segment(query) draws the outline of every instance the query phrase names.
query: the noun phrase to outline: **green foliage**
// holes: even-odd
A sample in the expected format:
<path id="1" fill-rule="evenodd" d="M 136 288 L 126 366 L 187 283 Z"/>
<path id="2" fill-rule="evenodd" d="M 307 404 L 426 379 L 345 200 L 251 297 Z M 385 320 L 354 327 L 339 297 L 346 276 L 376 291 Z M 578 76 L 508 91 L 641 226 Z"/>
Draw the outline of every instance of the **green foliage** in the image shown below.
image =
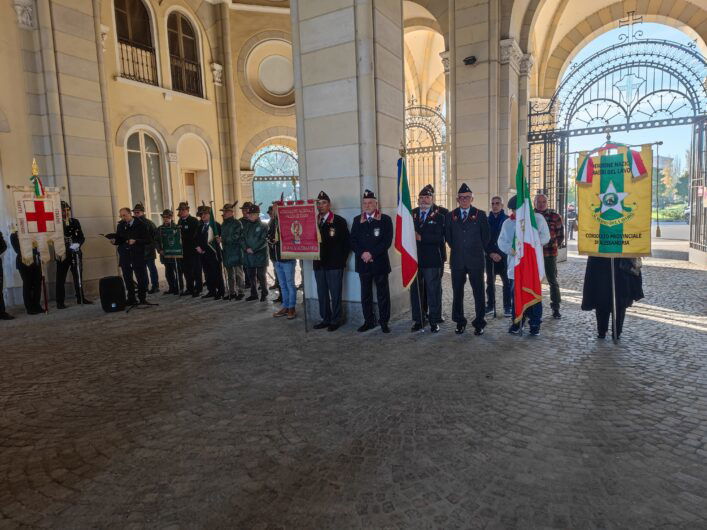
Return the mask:
<path id="1" fill-rule="evenodd" d="M 684 219 L 684 212 L 687 205 L 686 203 L 681 203 L 679 204 L 673 204 L 660 209 L 659 212 L 659 216 L 657 216 L 655 210 L 652 211 L 652 219 L 654 220 L 658 218 L 664 221 L 676 221 Z"/>

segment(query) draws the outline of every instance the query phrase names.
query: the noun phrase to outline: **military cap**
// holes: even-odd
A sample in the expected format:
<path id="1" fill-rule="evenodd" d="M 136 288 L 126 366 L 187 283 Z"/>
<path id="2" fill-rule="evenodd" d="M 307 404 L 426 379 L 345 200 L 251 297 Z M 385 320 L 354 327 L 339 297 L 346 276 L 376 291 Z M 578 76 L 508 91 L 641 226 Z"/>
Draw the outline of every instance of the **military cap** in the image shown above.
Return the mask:
<path id="1" fill-rule="evenodd" d="M 330 198 L 327 194 L 327 193 L 322 190 L 323 191 L 320 191 L 317 197 L 317 200 L 324 200 L 330 202 L 331 202 Z"/>
<path id="2" fill-rule="evenodd" d="M 211 213 L 211 208 L 208 206 L 204 205 L 197 207 L 197 215 L 201 215 L 205 213 Z"/>
<path id="3" fill-rule="evenodd" d="M 517 208 L 517 197 L 515 194 L 514 196 L 510 198 L 507 204 L 508 208 L 512 210 L 516 210 Z"/>
<path id="4" fill-rule="evenodd" d="M 234 205 L 227 203 L 226 203 L 220 211 L 223 212 L 227 211 L 231 211 L 232 212 L 234 208 Z"/>
<path id="5" fill-rule="evenodd" d="M 71 207 L 69 203 L 65 201 L 62 200 L 61 202 L 61 206 L 62 210 L 71 210 Z"/>
<path id="6" fill-rule="evenodd" d="M 471 189 L 470 189 L 466 183 L 462 183 L 458 191 L 458 194 L 468 193 L 472 193 Z"/>
<path id="7" fill-rule="evenodd" d="M 423 187 L 419 193 L 419 196 L 433 196 L 434 194 L 434 188 L 429 184 L 427 184 L 427 185 Z"/>
<path id="8" fill-rule="evenodd" d="M 247 213 L 252 214 L 260 214 L 260 206 L 257 204 L 250 203 Z"/>
<path id="9" fill-rule="evenodd" d="M 173 215 L 173 214 L 172 210 L 168 209 L 166 209 L 162 212 L 161 217 L 172 217 Z"/>
<path id="10" fill-rule="evenodd" d="M 134 206 L 133 211 L 134 212 L 139 211 L 144 213 L 145 211 L 144 205 L 142 203 L 138 203 Z"/>
<path id="11" fill-rule="evenodd" d="M 364 191 L 363 198 L 364 199 L 377 199 L 373 191 L 367 189 Z"/>
<path id="12" fill-rule="evenodd" d="M 177 211 L 187 210 L 190 209 L 188 202 L 180 202 L 178 206 Z"/>
<path id="13" fill-rule="evenodd" d="M 241 210 L 245 211 L 247 213 L 250 208 L 253 204 L 252 202 L 248 201 L 245 201 L 241 207 Z"/>

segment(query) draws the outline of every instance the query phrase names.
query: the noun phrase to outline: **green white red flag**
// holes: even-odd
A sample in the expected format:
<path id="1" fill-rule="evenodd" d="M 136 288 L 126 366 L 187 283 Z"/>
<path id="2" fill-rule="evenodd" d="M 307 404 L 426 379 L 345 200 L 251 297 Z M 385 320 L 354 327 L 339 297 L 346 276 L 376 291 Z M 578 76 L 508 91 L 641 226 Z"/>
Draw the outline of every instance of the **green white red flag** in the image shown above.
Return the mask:
<path id="1" fill-rule="evenodd" d="M 415 234 L 415 229 L 412 211 L 406 168 L 404 158 L 398 159 L 398 194 L 395 239 L 395 249 L 401 254 L 402 276 L 403 287 L 408 288 L 415 278 L 418 271 L 417 245 Z"/>
<path id="2" fill-rule="evenodd" d="M 520 323 L 525 310 L 533 305 L 542 301 L 541 281 L 545 274 L 543 252 L 533 205 L 531 201 L 529 185 L 524 176 L 522 157 L 519 161 L 516 176 L 517 201 L 515 214 L 515 233 L 513 247 L 514 251 L 509 257 L 510 263 L 514 268 L 514 323 Z"/>

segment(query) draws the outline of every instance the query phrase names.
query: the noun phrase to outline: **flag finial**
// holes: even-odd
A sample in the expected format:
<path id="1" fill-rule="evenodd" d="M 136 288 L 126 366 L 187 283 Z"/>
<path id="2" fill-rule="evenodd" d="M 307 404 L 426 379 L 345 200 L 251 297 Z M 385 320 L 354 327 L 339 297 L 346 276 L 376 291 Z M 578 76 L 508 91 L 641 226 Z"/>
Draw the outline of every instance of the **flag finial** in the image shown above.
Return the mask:
<path id="1" fill-rule="evenodd" d="M 35 178 L 36 177 L 39 175 L 39 167 L 37 163 L 36 158 L 33 158 L 32 165 L 32 174 Z"/>

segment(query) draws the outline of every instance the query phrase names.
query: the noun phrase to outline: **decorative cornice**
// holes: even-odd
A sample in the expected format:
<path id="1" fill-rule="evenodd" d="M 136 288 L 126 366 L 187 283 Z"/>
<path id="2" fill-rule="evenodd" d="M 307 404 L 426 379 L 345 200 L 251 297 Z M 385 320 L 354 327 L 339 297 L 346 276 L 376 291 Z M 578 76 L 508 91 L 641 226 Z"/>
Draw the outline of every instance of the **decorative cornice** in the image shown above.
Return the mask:
<path id="1" fill-rule="evenodd" d="M 13 6 L 16 13 L 18 25 L 24 29 L 34 29 L 35 25 L 34 22 L 35 13 L 33 0 L 13 0 Z"/>
<path id="2" fill-rule="evenodd" d="M 520 73 L 520 64 L 523 57 L 523 53 L 515 39 L 511 38 L 507 39 L 500 40 L 500 64 L 509 64 L 516 72 Z"/>
<path id="3" fill-rule="evenodd" d="M 440 56 L 443 66 L 445 74 L 449 74 L 449 50 L 441 52 L 440 52 L 439 56 Z"/>
<path id="4" fill-rule="evenodd" d="M 222 86 L 223 82 L 222 80 L 223 76 L 223 67 L 221 64 L 214 62 L 211 63 L 211 68 L 213 79 L 213 81 L 216 86 Z"/>
<path id="5" fill-rule="evenodd" d="M 289 7 L 266 6 L 253 4 L 249 4 L 235 3 L 230 0 L 205 0 L 206 2 L 214 5 L 223 4 L 228 5 L 230 9 L 238 11 L 243 11 L 270 14 L 280 14 L 289 15 L 290 11 Z"/>
<path id="6" fill-rule="evenodd" d="M 520 74 L 524 76 L 529 76 L 531 72 L 532 68 L 534 64 L 534 59 L 532 54 L 524 54 L 520 62 Z"/>

